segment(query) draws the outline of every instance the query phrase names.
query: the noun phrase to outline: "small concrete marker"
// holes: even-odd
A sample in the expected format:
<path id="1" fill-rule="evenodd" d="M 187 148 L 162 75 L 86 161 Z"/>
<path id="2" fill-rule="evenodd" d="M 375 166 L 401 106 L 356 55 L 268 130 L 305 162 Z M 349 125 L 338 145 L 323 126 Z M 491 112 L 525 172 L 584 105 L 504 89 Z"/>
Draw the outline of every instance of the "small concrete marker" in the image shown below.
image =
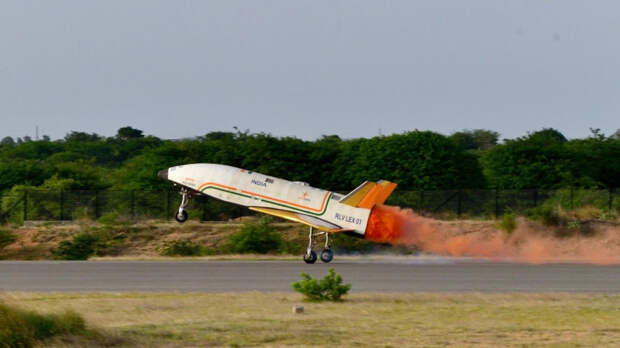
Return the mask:
<path id="1" fill-rule="evenodd" d="M 296 314 L 303 313 L 304 311 L 304 307 L 300 305 L 295 305 L 294 307 L 293 305 L 293 310 L 292 310 L 294 314 Z"/>

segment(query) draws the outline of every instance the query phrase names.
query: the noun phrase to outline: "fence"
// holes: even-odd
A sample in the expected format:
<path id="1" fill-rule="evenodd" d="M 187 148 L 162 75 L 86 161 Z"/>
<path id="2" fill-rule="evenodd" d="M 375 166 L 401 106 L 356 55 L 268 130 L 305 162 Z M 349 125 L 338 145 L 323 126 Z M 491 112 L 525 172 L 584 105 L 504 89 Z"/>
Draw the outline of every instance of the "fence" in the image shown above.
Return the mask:
<path id="1" fill-rule="evenodd" d="M 533 208 L 545 205 L 559 206 L 567 210 L 588 206 L 593 206 L 603 210 L 620 210 L 620 190 L 597 190 L 568 188 L 556 190 L 473 190 L 395 191 L 386 203 L 412 209 L 423 215 L 446 218 L 474 217 L 489 218 L 498 217 L 508 211 L 524 214 Z M 97 219 L 109 214 L 115 214 L 133 220 L 172 218 L 180 203 L 181 198 L 177 191 L 53 191 L 29 190 L 16 195 L 0 196 L 0 222 L 9 222 L 20 223 L 27 220 L 73 220 L 83 218 Z M 202 220 L 227 220 L 253 214 L 249 209 L 202 196 L 193 197 L 189 210 L 190 217 Z"/>

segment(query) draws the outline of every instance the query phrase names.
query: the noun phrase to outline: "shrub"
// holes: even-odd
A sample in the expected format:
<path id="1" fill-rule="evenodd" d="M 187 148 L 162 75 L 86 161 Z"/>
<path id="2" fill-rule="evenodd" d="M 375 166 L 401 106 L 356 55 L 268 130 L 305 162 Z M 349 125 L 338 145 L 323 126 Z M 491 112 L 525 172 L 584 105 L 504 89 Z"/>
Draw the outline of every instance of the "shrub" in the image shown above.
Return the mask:
<path id="1" fill-rule="evenodd" d="M 542 223 L 547 226 L 556 226 L 560 224 L 560 218 L 553 207 L 547 205 L 543 205 L 530 209 L 528 214 L 531 219 L 538 221 Z"/>
<path id="2" fill-rule="evenodd" d="M 97 222 L 104 225 L 110 225 L 117 224 L 119 221 L 119 214 L 116 212 L 112 212 L 104 214 L 97 219 Z"/>
<path id="3" fill-rule="evenodd" d="M 192 242 L 190 241 L 177 240 L 165 242 L 163 247 L 161 249 L 160 254 L 164 256 L 195 256 L 212 255 L 213 251 L 208 248 Z"/>
<path id="4" fill-rule="evenodd" d="M 516 218 L 515 214 L 511 212 L 507 212 L 507 213 L 503 215 L 501 220 L 497 224 L 498 228 L 499 228 L 505 231 L 509 234 L 510 234 L 515 230 L 517 226 L 516 222 Z"/>
<path id="5" fill-rule="evenodd" d="M 80 233 L 74 237 L 71 241 L 62 241 L 57 249 L 53 251 L 53 253 L 56 259 L 65 260 L 85 260 L 96 252 L 98 245 L 101 244 L 101 239 L 99 236 L 89 233 Z"/>
<path id="6" fill-rule="evenodd" d="M 32 347 L 40 341 L 58 335 L 68 334 L 75 335 L 86 334 L 86 327 L 84 319 L 77 313 L 70 311 L 60 314 L 39 314 L 35 312 L 22 310 L 17 308 L 0 303 L 0 347 Z"/>
<path id="7" fill-rule="evenodd" d="M 324 278 L 319 281 L 315 278 L 306 273 L 301 273 L 302 280 L 292 283 L 291 285 L 295 291 L 299 292 L 306 296 L 306 299 L 310 301 L 341 301 L 341 297 L 346 294 L 351 288 L 351 284 L 342 284 L 343 281 L 340 275 L 335 272 L 333 268 L 330 268 L 329 273 Z"/>
<path id="8" fill-rule="evenodd" d="M 0 229 L 0 250 L 9 245 L 13 243 L 16 239 L 15 235 L 8 231 Z"/>
<path id="9" fill-rule="evenodd" d="M 568 221 L 567 226 L 568 229 L 573 230 L 577 230 L 577 231 L 581 229 L 581 224 L 578 220 L 574 220 L 572 221 Z"/>
<path id="10" fill-rule="evenodd" d="M 617 219 L 617 215 L 615 211 L 607 209 L 602 209 L 598 218 L 601 220 L 604 220 L 613 221 Z"/>
<path id="11" fill-rule="evenodd" d="M 592 205 L 584 205 L 586 206 L 579 207 L 574 209 L 573 212 L 574 217 L 579 220 L 590 220 L 597 219 L 600 215 L 601 211 L 602 210 L 597 207 Z"/>
<path id="12" fill-rule="evenodd" d="M 264 254 L 275 251 L 280 251 L 284 244 L 280 234 L 270 225 L 271 220 L 269 216 L 265 216 L 260 219 L 258 223 L 245 223 L 241 229 L 241 230 L 233 234 L 229 238 L 229 244 L 228 248 L 230 252 L 237 253 L 259 253 Z"/>

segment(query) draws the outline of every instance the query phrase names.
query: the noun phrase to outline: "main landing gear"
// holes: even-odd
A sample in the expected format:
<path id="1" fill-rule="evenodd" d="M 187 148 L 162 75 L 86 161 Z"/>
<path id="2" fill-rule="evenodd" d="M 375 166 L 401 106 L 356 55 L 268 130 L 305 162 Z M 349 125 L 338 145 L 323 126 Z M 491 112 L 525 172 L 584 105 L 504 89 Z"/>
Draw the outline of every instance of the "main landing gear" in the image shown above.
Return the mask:
<path id="1" fill-rule="evenodd" d="M 188 220 L 188 214 L 185 209 L 188 205 L 191 198 L 191 194 L 190 193 L 187 189 L 183 188 L 180 193 L 182 196 L 182 201 L 179 207 L 178 211 L 175 215 L 175 218 L 177 222 L 182 223 Z"/>
<path id="2" fill-rule="evenodd" d="M 307 250 L 303 258 L 306 263 L 310 264 L 314 264 L 317 260 L 317 256 L 316 252 L 312 250 L 313 248 L 314 229 L 310 226 L 309 237 L 309 242 Z M 322 262 L 327 263 L 332 262 L 335 253 L 331 249 L 329 243 L 329 234 L 326 232 L 319 232 L 317 235 L 325 234 L 325 245 L 324 249 L 320 253 L 320 258 Z"/>

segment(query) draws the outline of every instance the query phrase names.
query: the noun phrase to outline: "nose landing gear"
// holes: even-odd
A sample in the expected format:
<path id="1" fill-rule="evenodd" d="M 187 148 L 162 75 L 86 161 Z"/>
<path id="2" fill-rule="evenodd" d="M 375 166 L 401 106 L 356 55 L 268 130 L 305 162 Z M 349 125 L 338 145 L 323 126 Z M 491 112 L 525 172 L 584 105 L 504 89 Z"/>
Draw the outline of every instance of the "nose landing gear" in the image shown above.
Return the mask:
<path id="1" fill-rule="evenodd" d="M 309 242 L 308 247 L 305 253 L 303 258 L 306 263 L 310 264 L 314 264 L 317 260 L 317 256 L 316 252 L 312 250 L 314 242 L 313 239 L 315 235 L 314 233 L 314 229 L 310 226 L 309 237 Z M 334 257 L 334 253 L 331 249 L 329 243 L 329 234 L 326 232 L 321 232 L 316 235 L 325 234 L 325 248 L 321 251 L 320 256 L 321 262 L 328 263 L 332 261 Z"/>
<path id="2" fill-rule="evenodd" d="M 189 203 L 191 198 L 191 196 L 188 190 L 186 189 L 182 189 L 180 193 L 182 196 L 182 201 L 176 214 L 175 215 L 175 220 L 180 223 L 186 222 L 188 218 L 188 214 L 186 210 L 185 210 Z"/>

